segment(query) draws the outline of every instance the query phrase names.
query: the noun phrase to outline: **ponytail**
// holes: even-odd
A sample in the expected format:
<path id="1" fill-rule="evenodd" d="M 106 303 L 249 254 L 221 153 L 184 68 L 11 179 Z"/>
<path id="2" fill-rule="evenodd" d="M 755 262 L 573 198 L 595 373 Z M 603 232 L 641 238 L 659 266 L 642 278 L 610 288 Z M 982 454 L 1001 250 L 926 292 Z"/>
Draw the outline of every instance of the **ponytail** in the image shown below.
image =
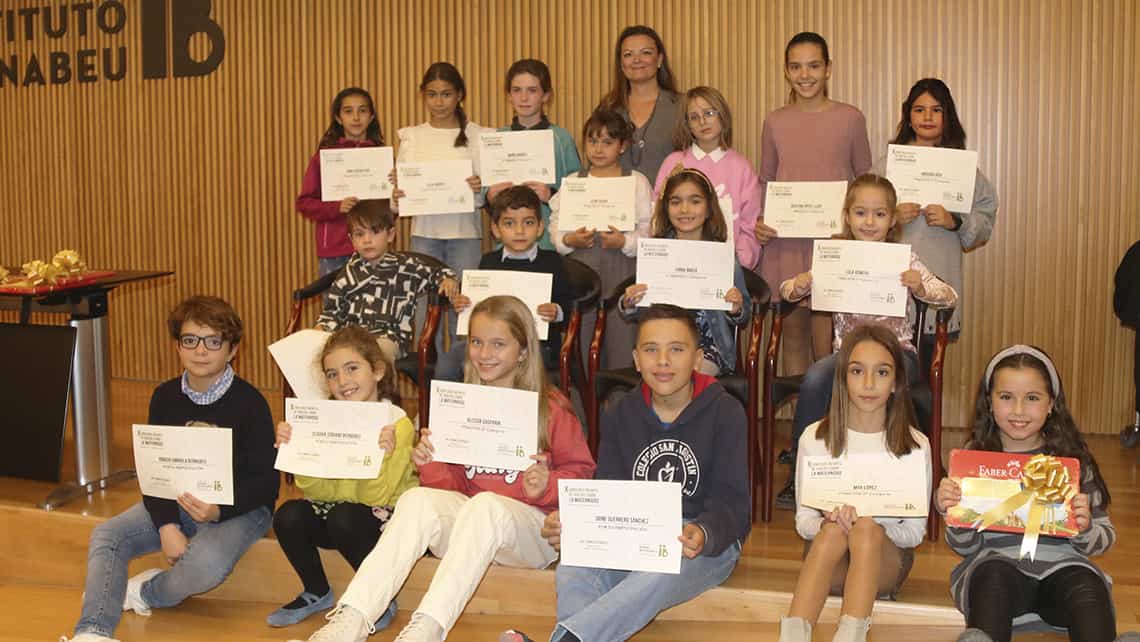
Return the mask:
<path id="1" fill-rule="evenodd" d="M 459 132 L 454 142 L 454 147 L 466 147 L 468 144 L 468 139 L 466 133 L 466 128 L 468 121 L 465 111 L 461 105 L 457 105 L 455 110 L 459 125 Z"/>

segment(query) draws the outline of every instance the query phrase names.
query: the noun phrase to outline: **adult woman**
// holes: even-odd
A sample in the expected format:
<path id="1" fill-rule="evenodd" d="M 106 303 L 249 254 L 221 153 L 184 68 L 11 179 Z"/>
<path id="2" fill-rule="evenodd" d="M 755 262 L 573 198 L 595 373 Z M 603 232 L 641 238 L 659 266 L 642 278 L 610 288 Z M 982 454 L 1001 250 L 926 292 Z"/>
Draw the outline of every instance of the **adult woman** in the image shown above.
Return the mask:
<path id="1" fill-rule="evenodd" d="M 668 62 L 663 41 L 653 28 L 641 24 L 624 28 L 616 43 L 613 83 L 610 91 L 600 102 L 599 107 L 618 111 L 634 125 L 633 142 L 621 156 L 621 166 L 627 170 L 635 170 L 652 179 L 657 176 L 661 164 L 666 156 L 673 151 L 672 134 L 683 109 Z"/>

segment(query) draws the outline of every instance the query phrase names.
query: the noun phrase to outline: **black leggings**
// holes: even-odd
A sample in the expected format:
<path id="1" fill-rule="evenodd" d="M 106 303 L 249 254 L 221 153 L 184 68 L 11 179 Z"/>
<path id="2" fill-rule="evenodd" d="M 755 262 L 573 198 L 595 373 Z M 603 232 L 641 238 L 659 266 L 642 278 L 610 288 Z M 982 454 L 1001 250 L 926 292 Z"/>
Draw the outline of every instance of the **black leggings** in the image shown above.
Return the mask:
<path id="1" fill-rule="evenodd" d="M 330 589 L 320 558 L 318 548 L 337 549 L 355 571 L 374 547 L 380 536 L 383 522 L 373 515 L 371 506 L 348 502 L 335 504 L 323 519 L 315 513 L 312 504 L 306 500 L 291 500 L 284 503 L 275 513 L 273 525 L 280 546 L 302 581 L 305 591 L 321 597 Z"/>
<path id="2" fill-rule="evenodd" d="M 1071 640 L 1075 642 L 1111 642 L 1116 637 L 1114 616 L 1109 591 L 1099 575 L 1084 566 L 1068 566 L 1057 570 L 1039 581 L 1020 572 L 1014 565 L 1002 560 L 991 560 L 980 563 L 973 571 L 968 588 L 969 608 L 966 618 L 968 627 L 981 629 L 997 642 L 1009 642 L 1012 632 L 1012 618 L 1035 611 L 1047 624 L 1067 628 Z"/>

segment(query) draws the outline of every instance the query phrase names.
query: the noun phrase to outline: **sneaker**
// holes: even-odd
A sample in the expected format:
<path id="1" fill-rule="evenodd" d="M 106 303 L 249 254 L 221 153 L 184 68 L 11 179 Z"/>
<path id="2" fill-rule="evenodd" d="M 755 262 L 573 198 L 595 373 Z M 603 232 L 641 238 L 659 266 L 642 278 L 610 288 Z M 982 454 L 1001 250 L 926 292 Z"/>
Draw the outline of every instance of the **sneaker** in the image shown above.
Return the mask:
<path id="1" fill-rule="evenodd" d="M 776 496 L 775 501 L 775 506 L 780 509 L 791 510 L 795 509 L 795 490 L 794 479 L 789 478 L 783 487 Z"/>
<path id="2" fill-rule="evenodd" d="M 839 619 L 837 628 L 833 638 L 833 642 L 866 642 L 868 629 L 871 627 L 871 618 L 856 618 L 842 613 Z"/>
<path id="3" fill-rule="evenodd" d="M 120 642 L 119 640 L 100 635 L 95 633 L 86 632 L 84 633 L 80 633 L 69 639 L 65 636 L 59 637 L 59 642 Z"/>
<path id="4" fill-rule="evenodd" d="M 338 606 L 325 617 L 329 622 L 308 638 L 308 642 L 365 642 L 370 634 L 375 632 L 374 628 L 366 621 L 364 615 L 359 611 L 347 605 Z"/>
<path id="5" fill-rule="evenodd" d="M 149 616 L 151 612 L 150 608 L 141 597 L 141 589 L 143 584 L 155 576 L 163 572 L 162 569 L 152 568 L 144 571 L 129 579 L 127 585 L 123 606 L 123 611 L 133 611 L 139 615 L 144 616 Z"/>
<path id="6" fill-rule="evenodd" d="M 267 618 L 268 625 L 272 627 L 284 627 L 296 624 L 319 612 L 333 608 L 335 602 L 332 590 L 330 588 L 322 597 L 309 592 L 302 592 L 296 599 L 271 613 Z"/>
<path id="7" fill-rule="evenodd" d="M 533 642 L 533 640 L 524 633 L 514 630 L 507 630 L 500 635 L 499 642 Z"/>
<path id="8" fill-rule="evenodd" d="M 396 600 L 394 598 L 389 604 L 385 611 L 373 625 L 374 631 L 383 631 L 390 627 L 397 613 L 398 608 Z"/>
<path id="9" fill-rule="evenodd" d="M 443 627 L 431 617 L 416 610 L 412 615 L 410 622 L 404 628 L 395 639 L 394 642 L 441 642 L 443 638 Z"/>

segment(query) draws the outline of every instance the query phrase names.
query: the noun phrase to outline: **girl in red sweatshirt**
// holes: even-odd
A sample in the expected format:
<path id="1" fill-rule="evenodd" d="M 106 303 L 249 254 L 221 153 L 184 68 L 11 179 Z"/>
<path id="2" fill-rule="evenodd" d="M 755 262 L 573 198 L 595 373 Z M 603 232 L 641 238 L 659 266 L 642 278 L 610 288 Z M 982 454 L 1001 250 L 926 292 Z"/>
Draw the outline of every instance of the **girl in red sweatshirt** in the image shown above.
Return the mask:
<path id="1" fill-rule="evenodd" d="M 373 99 L 366 90 L 356 87 L 350 87 L 340 91 L 334 99 L 331 109 L 332 119 L 307 167 L 300 192 L 296 199 L 296 208 L 305 218 L 315 222 L 316 242 L 320 276 L 341 268 L 353 252 L 344 215 L 354 207 L 358 199 L 351 197 L 338 201 L 324 201 L 321 194 L 320 149 L 384 146 L 383 134 L 376 118 Z"/>
<path id="2" fill-rule="evenodd" d="M 442 559 L 432 583 L 399 639 L 439 642 L 453 626 L 492 562 L 524 568 L 544 568 L 554 561 L 558 554 L 540 534 L 546 514 L 557 508 L 557 479 L 590 479 L 596 468 L 568 399 L 547 383 L 532 315 L 523 302 L 511 295 L 487 298 L 474 307 L 470 320 L 465 382 L 539 392 L 539 453 L 534 456 L 536 463 L 524 471 L 498 470 L 434 462 L 429 428 L 423 428 L 412 458 L 419 470 L 421 487 L 405 491 L 376 547 L 363 562 L 326 626 L 310 637 L 309 641 L 365 642 L 372 625 L 401 587 L 414 565 L 427 549 Z"/>

